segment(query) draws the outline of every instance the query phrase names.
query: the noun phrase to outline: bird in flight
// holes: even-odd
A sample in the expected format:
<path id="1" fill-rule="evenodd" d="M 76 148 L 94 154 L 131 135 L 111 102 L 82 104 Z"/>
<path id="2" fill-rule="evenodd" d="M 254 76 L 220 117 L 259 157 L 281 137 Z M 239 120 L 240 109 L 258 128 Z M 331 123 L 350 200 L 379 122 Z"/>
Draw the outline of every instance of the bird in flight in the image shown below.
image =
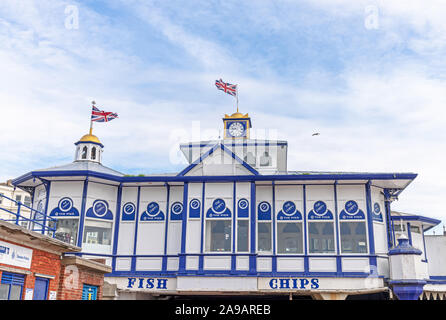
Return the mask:
<path id="1" fill-rule="evenodd" d="M 313 133 L 312 136 L 316 136 L 321 134 L 320 133 Z"/>

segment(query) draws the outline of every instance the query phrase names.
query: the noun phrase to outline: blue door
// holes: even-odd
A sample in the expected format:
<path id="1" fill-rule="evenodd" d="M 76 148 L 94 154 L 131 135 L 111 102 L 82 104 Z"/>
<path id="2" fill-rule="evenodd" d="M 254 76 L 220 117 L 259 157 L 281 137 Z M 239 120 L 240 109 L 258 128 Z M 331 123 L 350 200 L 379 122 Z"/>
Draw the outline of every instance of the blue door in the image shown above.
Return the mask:
<path id="1" fill-rule="evenodd" d="M 49 281 L 48 279 L 36 277 L 34 289 L 34 293 L 33 300 L 45 300 L 47 299 L 48 289 L 48 285 Z"/>
<path id="2" fill-rule="evenodd" d="M 82 300 L 96 300 L 97 298 L 97 286 L 93 286 L 84 284 L 82 294 Z"/>

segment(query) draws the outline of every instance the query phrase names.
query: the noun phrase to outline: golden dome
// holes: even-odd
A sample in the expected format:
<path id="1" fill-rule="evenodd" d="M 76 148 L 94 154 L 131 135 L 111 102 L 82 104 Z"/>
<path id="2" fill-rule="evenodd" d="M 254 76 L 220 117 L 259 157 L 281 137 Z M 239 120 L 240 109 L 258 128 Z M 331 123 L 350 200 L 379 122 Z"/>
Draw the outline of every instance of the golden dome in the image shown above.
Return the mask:
<path id="1" fill-rule="evenodd" d="M 249 117 L 248 113 L 244 115 L 241 113 L 238 112 L 234 113 L 230 116 L 229 117 L 226 113 L 225 115 L 225 118 L 249 118 Z"/>
<path id="2" fill-rule="evenodd" d="M 87 134 L 85 135 L 78 141 L 83 142 L 92 142 L 96 143 L 101 144 L 101 143 L 97 136 L 91 134 Z"/>

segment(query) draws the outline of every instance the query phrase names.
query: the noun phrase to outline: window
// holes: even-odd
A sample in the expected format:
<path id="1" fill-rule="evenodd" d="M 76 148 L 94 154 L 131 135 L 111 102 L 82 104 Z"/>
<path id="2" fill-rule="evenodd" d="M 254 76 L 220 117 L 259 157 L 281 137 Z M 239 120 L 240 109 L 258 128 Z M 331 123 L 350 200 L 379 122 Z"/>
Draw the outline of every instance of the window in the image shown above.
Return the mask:
<path id="1" fill-rule="evenodd" d="M 265 151 L 261 157 L 260 158 L 260 166 L 271 166 L 271 161 L 272 159 L 270 155 L 269 156 L 269 152 Z"/>
<path id="2" fill-rule="evenodd" d="M 237 251 L 240 252 L 248 252 L 249 250 L 249 220 L 238 220 L 237 225 Z"/>
<path id="3" fill-rule="evenodd" d="M 25 196 L 24 199 L 24 204 L 29 207 L 31 206 L 31 198 L 29 196 Z"/>
<path id="4" fill-rule="evenodd" d="M 84 233 L 83 238 L 83 243 L 88 244 L 100 246 L 111 246 L 112 224 L 111 222 L 107 222 L 92 220 L 86 220 Z"/>
<path id="5" fill-rule="evenodd" d="M 25 277 L 24 275 L 6 272 L 3 271 L 0 286 L 0 300 L 21 300 L 22 293 Z"/>
<path id="6" fill-rule="evenodd" d="M 348 221 L 340 223 L 341 237 L 341 253 L 367 253 L 367 246 L 366 229 L 365 222 L 357 222 Z"/>
<path id="7" fill-rule="evenodd" d="M 16 200 L 15 205 L 16 206 L 17 206 L 17 202 L 21 202 L 22 198 L 22 196 L 20 195 L 16 195 L 15 200 Z"/>
<path id="8" fill-rule="evenodd" d="M 231 252 L 231 220 L 206 220 L 206 251 L 211 252 Z"/>
<path id="9" fill-rule="evenodd" d="M 335 251 L 334 244 L 334 231 L 333 222 L 308 222 L 309 232 L 309 253 L 332 253 Z"/>
<path id="10" fill-rule="evenodd" d="M 410 226 L 410 231 L 416 233 L 421 233 L 420 228 L 419 226 Z"/>
<path id="11" fill-rule="evenodd" d="M 245 162 L 252 166 L 256 166 L 256 158 L 252 152 L 248 152 L 244 159 Z"/>
<path id="12" fill-rule="evenodd" d="M 278 243 L 278 247 L 277 249 L 279 254 L 294 253 L 303 253 L 303 243 L 302 222 L 279 222 L 277 225 Z"/>
<path id="13" fill-rule="evenodd" d="M 92 160 L 96 160 L 96 147 L 93 147 L 91 151 L 91 158 Z"/>
<path id="14" fill-rule="evenodd" d="M 406 227 L 405 224 L 402 224 L 394 222 L 394 231 L 398 232 L 405 231 L 406 231 Z"/>
<path id="15" fill-rule="evenodd" d="M 55 234 L 55 238 L 62 241 L 70 244 L 75 245 L 77 244 L 77 236 L 79 220 L 77 219 L 58 219 L 56 224 L 57 226 Z M 54 226 L 54 222 L 52 221 L 51 220 L 49 224 L 52 229 Z"/>
<path id="16" fill-rule="evenodd" d="M 272 250 L 272 238 L 271 223 L 269 222 L 258 222 L 258 228 L 257 232 L 258 236 L 258 251 L 261 252 L 271 252 Z"/>
<path id="17" fill-rule="evenodd" d="M 87 150 L 88 150 L 86 146 L 84 146 L 83 150 L 82 148 L 82 153 L 81 158 L 83 159 L 87 159 Z"/>

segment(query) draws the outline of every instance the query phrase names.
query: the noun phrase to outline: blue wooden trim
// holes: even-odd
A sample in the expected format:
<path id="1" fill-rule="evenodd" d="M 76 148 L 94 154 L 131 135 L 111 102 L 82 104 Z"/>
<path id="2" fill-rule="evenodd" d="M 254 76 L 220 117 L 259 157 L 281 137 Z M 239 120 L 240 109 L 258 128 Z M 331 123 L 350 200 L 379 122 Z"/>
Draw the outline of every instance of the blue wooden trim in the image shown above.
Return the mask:
<path id="1" fill-rule="evenodd" d="M 411 224 L 410 226 L 410 222 L 407 222 L 408 237 L 409 243 L 411 246 L 413 245 L 412 240 L 412 236 L 410 228 Z"/>
<path id="2" fill-rule="evenodd" d="M 182 218 L 182 225 L 181 246 L 181 254 L 179 258 L 179 271 L 178 269 L 179 274 L 184 273 L 186 270 L 186 258 L 184 254 L 186 253 L 186 240 L 187 224 L 188 214 L 184 214 Z M 183 198 L 183 208 L 186 208 L 188 203 L 188 183 L 184 183 Z"/>
<path id="3" fill-rule="evenodd" d="M 122 184 L 120 184 L 118 188 L 117 197 L 116 213 L 115 226 L 113 240 L 113 246 L 112 251 L 113 255 L 116 255 L 117 251 L 118 241 L 119 236 L 120 218 L 121 199 L 122 197 Z M 116 259 L 117 258 L 113 257 L 112 262 L 112 270 L 115 270 L 116 266 Z"/>
<path id="4" fill-rule="evenodd" d="M 82 247 L 83 237 L 83 233 L 85 217 L 85 211 L 87 198 L 88 188 L 88 176 L 84 182 L 82 199 L 81 210 L 79 221 L 79 226 L 77 244 L 78 247 Z"/>
<path id="5" fill-rule="evenodd" d="M 203 254 L 204 250 L 204 225 L 205 205 L 205 184 L 203 181 L 202 188 L 201 208 L 201 221 L 200 219 L 201 225 L 201 229 L 200 248 L 200 253 Z M 203 272 L 204 261 L 203 256 L 202 254 L 199 258 L 199 272 Z"/>
<path id="6" fill-rule="evenodd" d="M 95 142 L 89 141 L 79 141 L 73 144 L 77 146 L 79 144 L 94 144 L 99 146 L 103 148 L 104 146 L 103 144 Z M 87 159 L 83 159 L 83 160 L 88 161 Z"/>
<path id="7" fill-rule="evenodd" d="M 46 224 L 46 219 L 47 215 L 49 216 L 48 212 L 48 208 L 50 196 L 51 185 L 51 181 L 46 182 L 48 183 L 44 183 L 44 185 L 46 189 L 46 196 L 45 205 L 45 209 L 44 214 L 45 212 L 44 219 L 42 229 L 42 234 L 44 234 L 44 232 Z M 32 218 L 31 216 L 31 212 L 30 214 L 30 218 Z M 56 224 L 55 228 L 57 228 L 57 226 Z M 57 224 L 57 220 L 56 223 Z M 54 233 L 55 235 L 55 232 Z"/>
<path id="8" fill-rule="evenodd" d="M 384 203 L 385 209 L 387 238 L 388 244 L 388 249 L 392 248 L 393 246 L 394 241 L 393 236 L 393 232 L 392 223 L 390 219 L 391 214 L 390 205 L 390 199 L 386 190 L 384 190 Z"/>
<path id="9" fill-rule="evenodd" d="M 250 219 L 251 224 L 250 227 L 251 232 L 250 235 L 250 251 L 251 255 L 249 257 L 249 274 L 255 274 L 256 272 L 256 259 L 255 255 L 256 251 L 256 187 L 254 182 L 251 182 L 250 199 L 251 206 Z"/>
<path id="10" fill-rule="evenodd" d="M 304 274 L 308 274 L 309 272 L 309 267 L 308 248 L 308 243 L 307 236 L 308 238 L 307 231 L 307 216 L 306 197 L 306 185 L 303 185 L 303 209 L 304 229 L 304 255 L 305 253 L 304 262 Z"/>
<path id="11" fill-rule="evenodd" d="M 272 260 L 272 272 L 277 272 L 277 260 L 276 256 L 277 252 L 276 245 L 277 240 L 276 235 L 276 209 L 275 184 L 273 180 L 272 185 L 272 251 L 273 255 Z"/>
<path id="12" fill-rule="evenodd" d="M 371 197 L 371 186 L 370 188 L 371 183 L 369 180 L 365 186 L 366 197 L 367 217 L 369 245 L 369 254 L 371 255 L 375 255 L 374 231 L 373 224 L 372 212 Z M 371 269 L 372 271 L 377 270 L 377 262 L 376 258 L 370 258 L 370 263 Z"/>
<path id="13" fill-rule="evenodd" d="M 392 221 L 396 220 L 411 221 L 418 221 L 432 224 L 434 225 L 429 227 L 424 231 L 426 231 L 437 225 L 441 223 L 441 220 L 436 219 L 422 216 L 418 215 L 411 215 L 409 216 L 391 216 Z"/>
<path id="14" fill-rule="evenodd" d="M 169 202 L 170 200 L 170 185 L 166 184 L 167 199 L 166 208 L 165 230 L 164 241 L 164 255 L 162 262 L 162 269 L 163 271 L 167 271 L 167 250 L 168 234 L 168 230 L 170 214 Z M 185 207 L 183 205 L 183 216 L 184 214 L 184 209 Z"/>
<path id="15" fill-rule="evenodd" d="M 337 174 L 295 174 L 273 175 L 249 175 L 227 176 L 183 176 L 179 174 L 171 176 L 156 176 L 134 177 L 128 177 L 101 173 L 99 172 L 84 170 L 64 170 L 62 171 L 32 171 L 13 180 L 12 183 L 16 186 L 34 177 L 38 178 L 45 177 L 82 176 L 89 176 L 113 181 L 126 183 L 151 182 L 191 182 L 214 181 L 236 181 L 240 182 L 245 181 L 307 181 L 330 180 L 412 180 L 416 178 L 417 174 L 405 173 L 387 173 L 383 174 L 365 173 L 351 174 L 347 173 Z"/>
<path id="16" fill-rule="evenodd" d="M 194 161 L 177 175 L 178 176 L 184 176 L 196 166 L 209 156 L 217 149 L 219 144 L 217 143 L 209 150 L 202 155 L 200 155 L 200 157 Z"/>
<path id="17" fill-rule="evenodd" d="M 423 241 L 424 252 L 425 262 L 428 262 L 426 249 L 425 238 L 424 229 L 422 225 L 421 228 L 421 229 Z"/>
<path id="18" fill-rule="evenodd" d="M 222 144 L 219 146 L 228 154 L 238 162 L 242 165 L 249 171 L 255 175 L 259 175 L 259 172 L 250 165 L 240 158 L 237 155 Z"/>
<path id="19" fill-rule="evenodd" d="M 138 228 L 139 220 L 140 212 L 139 214 L 140 208 L 140 196 L 141 188 L 142 187 L 138 186 L 137 193 L 137 200 L 135 216 L 135 222 L 133 250 L 133 255 L 131 263 L 131 270 L 134 271 L 135 271 L 136 267 L 136 257 L 134 257 L 136 254 L 137 244 Z"/>
<path id="20" fill-rule="evenodd" d="M 339 255 L 341 252 L 340 243 L 339 238 L 340 240 L 339 227 L 338 204 L 337 189 L 337 181 L 336 181 L 333 187 L 334 193 L 335 213 L 336 238 L 336 252 L 338 256 L 336 258 L 336 264 L 337 274 L 343 273 L 342 272 L 342 261 Z"/>
<path id="21" fill-rule="evenodd" d="M 250 142 L 238 143 L 234 141 L 233 141 L 228 145 L 234 146 L 232 147 L 239 146 L 288 146 L 288 142 L 270 142 L 272 141 L 266 142 L 260 142 L 248 143 Z M 199 148 L 209 147 L 213 146 L 215 143 L 206 144 L 188 143 L 183 143 L 185 144 L 180 144 L 180 148 L 184 148 L 201 147 Z M 221 144 L 225 145 L 229 144 L 224 142 Z"/>
<path id="22" fill-rule="evenodd" d="M 237 234 L 236 231 L 238 232 L 237 225 L 237 215 L 238 213 L 236 209 L 236 182 L 233 182 L 233 209 L 232 222 L 233 226 L 232 231 L 232 252 L 235 254 L 237 250 L 236 245 L 237 240 L 236 239 Z M 236 270 L 236 257 L 235 255 L 231 257 L 231 273 L 235 272 Z"/>

